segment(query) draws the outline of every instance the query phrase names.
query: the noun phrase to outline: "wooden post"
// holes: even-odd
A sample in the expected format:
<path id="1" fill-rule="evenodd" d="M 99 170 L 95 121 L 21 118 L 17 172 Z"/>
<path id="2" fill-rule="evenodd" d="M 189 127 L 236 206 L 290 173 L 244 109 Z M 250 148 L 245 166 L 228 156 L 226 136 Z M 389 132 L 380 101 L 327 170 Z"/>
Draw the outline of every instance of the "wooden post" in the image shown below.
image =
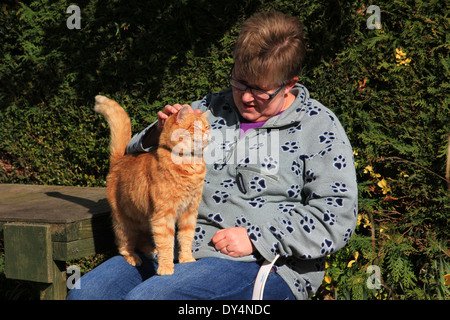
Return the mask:
<path id="1" fill-rule="evenodd" d="M 61 267 L 53 259 L 53 252 L 50 229 L 50 225 L 11 223 L 5 223 L 4 228 L 5 271 L 7 278 L 24 280 L 38 282 L 41 290 L 41 299 L 65 299 L 67 291 L 65 279 L 65 265 Z"/>

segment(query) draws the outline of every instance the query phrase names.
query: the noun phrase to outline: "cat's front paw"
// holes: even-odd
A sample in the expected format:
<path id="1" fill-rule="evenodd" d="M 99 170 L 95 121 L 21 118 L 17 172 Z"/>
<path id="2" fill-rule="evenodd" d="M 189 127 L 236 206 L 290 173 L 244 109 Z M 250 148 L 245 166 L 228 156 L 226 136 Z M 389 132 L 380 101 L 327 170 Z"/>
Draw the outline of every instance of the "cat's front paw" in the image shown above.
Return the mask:
<path id="1" fill-rule="evenodd" d="M 159 265 L 158 269 L 157 270 L 157 274 L 161 276 L 168 275 L 170 275 L 174 273 L 174 266 L 172 265 L 166 265 L 168 266 L 163 265 Z"/>
<path id="2" fill-rule="evenodd" d="M 124 257 L 129 264 L 133 266 L 137 266 L 137 267 L 141 265 L 142 263 L 142 261 L 139 256 L 135 255 L 124 255 Z"/>

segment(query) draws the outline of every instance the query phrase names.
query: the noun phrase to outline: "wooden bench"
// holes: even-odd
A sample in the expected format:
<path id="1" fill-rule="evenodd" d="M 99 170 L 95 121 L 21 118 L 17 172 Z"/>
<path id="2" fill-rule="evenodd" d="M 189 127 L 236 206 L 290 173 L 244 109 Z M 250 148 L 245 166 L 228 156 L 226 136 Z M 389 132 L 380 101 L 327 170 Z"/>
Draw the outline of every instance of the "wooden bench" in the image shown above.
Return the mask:
<path id="1" fill-rule="evenodd" d="M 70 260 L 89 256 L 97 253 L 101 253 L 114 248 L 114 237 L 110 217 L 110 209 L 106 199 L 106 188 L 99 188 L 0 184 L 0 239 L 4 238 L 5 272 L 7 278 L 36 282 L 40 286 L 40 299 L 65 299 L 67 293 L 66 278 L 66 262 Z"/>

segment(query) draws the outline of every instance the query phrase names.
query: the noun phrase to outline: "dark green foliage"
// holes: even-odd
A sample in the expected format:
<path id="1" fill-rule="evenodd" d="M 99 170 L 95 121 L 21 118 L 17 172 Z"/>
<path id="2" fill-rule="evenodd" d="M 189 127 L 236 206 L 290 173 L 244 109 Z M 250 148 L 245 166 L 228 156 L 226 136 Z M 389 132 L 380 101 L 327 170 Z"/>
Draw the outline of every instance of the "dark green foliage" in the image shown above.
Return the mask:
<path id="1" fill-rule="evenodd" d="M 37 1 L 8 1 L 0 6 L 0 113 L 2 120 L 0 135 L 0 182 L 96 186 L 103 186 L 108 167 L 108 149 L 109 133 L 104 121 L 92 111 L 94 95 L 104 94 L 120 102 L 131 115 L 134 133 L 144 128 L 166 104 L 191 102 L 210 92 L 227 87 L 227 77 L 232 64 L 232 50 L 241 22 L 255 12 L 274 9 L 300 17 L 304 22 L 308 45 L 306 64 L 300 76 L 313 97 L 334 111 L 345 127 L 355 150 L 360 196 L 360 223 L 347 247 L 330 257 L 326 280 L 317 298 L 386 299 L 449 299 L 449 290 L 442 277 L 449 272 L 449 247 L 450 199 L 445 180 L 446 142 L 450 132 L 448 6 L 441 0 L 355 1 L 176 0 L 160 1 L 80 1 L 76 3 L 81 9 L 81 30 L 68 30 L 66 25 L 68 1 Z M 368 265 L 380 266 L 383 287 L 378 290 L 368 290 L 366 282 L 369 276 L 366 272 Z M 370 15 L 365 11 L 371 3 L 381 8 L 381 29 L 369 30 L 365 24 Z"/>

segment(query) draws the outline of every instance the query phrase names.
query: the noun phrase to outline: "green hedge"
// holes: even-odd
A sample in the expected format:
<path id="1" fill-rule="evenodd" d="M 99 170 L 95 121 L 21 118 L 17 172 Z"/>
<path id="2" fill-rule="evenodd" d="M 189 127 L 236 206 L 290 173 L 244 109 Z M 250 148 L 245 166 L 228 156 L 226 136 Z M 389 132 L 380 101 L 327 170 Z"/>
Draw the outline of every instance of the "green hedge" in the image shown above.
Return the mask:
<path id="1" fill-rule="evenodd" d="M 352 299 L 441 299 L 450 297 L 444 276 L 450 273 L 448 240 L 450 199 L 445 180 L 446 142 L 450 132 L 448 11 L 443 0 L 395 1 L 313 1 L 256 0 L 76 1 L 81 10 L 81 30 L 69 30 L 66 25 L 68 1 L 37 1 L 8 1 L 0 6 L 0 115 L 2 119 L 0 134 L 0 182 L 65 185 L 104 186 L 108 165 L 108 131 L 104 121 L 92 111 L 94 95 L 101 93 L 116 99 L 126 108 L 132 118 L 133 132 L 144 128 L 165 104 L 197 100 L 207 93 L 227 87 L 227 75 L 232 64 L 232 49 L 242 21 L 255 12 L 274 9 L 300 17 L 304 21 L 309 53 L 300 80 L 311 90 L 311 95 L 336 113 L 346 129 L 355 151 L 360 195 L 360 218 L 356 232 L 347 247 L 329 258 L 326 278 L 317 298 Z M 373 3 L 381 9 L 381 29 L 368 29 L 366 23 L 370 15 L 366 10 Z M 379 266 L 383 285 L 378 289 L 367 289 L 367 279 L 372 275 L 366 271 L 369 265 Z"/>

